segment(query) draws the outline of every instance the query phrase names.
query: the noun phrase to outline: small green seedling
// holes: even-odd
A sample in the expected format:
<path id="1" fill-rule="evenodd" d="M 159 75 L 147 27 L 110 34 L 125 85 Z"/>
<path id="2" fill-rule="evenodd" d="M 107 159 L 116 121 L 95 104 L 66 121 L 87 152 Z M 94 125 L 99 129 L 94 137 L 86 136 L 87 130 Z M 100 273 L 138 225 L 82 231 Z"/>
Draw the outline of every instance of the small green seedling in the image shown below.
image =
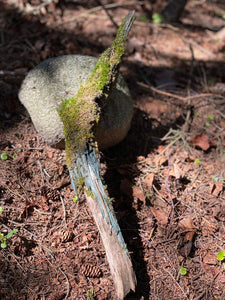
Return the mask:
<path id="1" fill-rule="evenodd" d="M 154 13 L 152 16 L 153 23 L 157 24 L 162 23 L 163 19 L 161 15 L 157 13 Z"/>
<path id="2" fill-rule="evenodd" d="M 1 213 L 3 209 L 0 205 L 0 213 Z"/>
<path id="3" fill-rule="evenodd" d="M 11 157 L 14 159 L 19 156 L 16 154 L 15 154 Z"/>
<path id="4" fill-rule="evenodd" d="M 0 243 L 1 243 L 0 245 L 2 249 L 6 248 L 7 246 L 7 239 L 10 239 L 11 238 L 13 234 L 18 232 L 18 229 L 14 229 L 11 231 L 6 235 L 5 235 L 2 233 L 0 233 Z"/>
<path id="5" fill-rule="evenodd" d="M 214 119 L 214 116 L 212 115 L 208 115 L 208 119 L 211 121 L 215 120 Z"/>
<path id="6" fill-rule="evenodd" d="M 199 164 L 200 162 L 200 161 L 197 157 L 194 162 L 194 163 Z"/>
<path id="7" fill-rule="evenodd" d="M 183 276 L 185 276 L 187 273 L 187 269 L 185 267 L 181 267 L 179 271 L 179 273 Z"/>
<path id="8" fill-rule="evenodd" d="M 78 198 L 78 196 L 76 194 L 75 196 L 72 200 L 74 201 L 72 202 L 77 202 Z"/>
<path id="9" fill-rule="evenodd" d="M 94 291 L 92 286 L 88 292 L 87 290 L 87 294 L 88 300 L 93 300 L 94 298 Z"/>
<path id="10" fill-rule="evenodd" d="M 217 256 L 218 260 L 223 261 L 225 258 L 225 252 L 223 251 L 219 251 L 221 252 L 218 252 Z"/>
<path id="11" fill-rule="evenodd" d="M 148 18 L 147 17 L 143 15 L 144 16 L 140 16 L 139 21 L 144 22 L 148 20 Z"/>
<path id="12" fill-rule="evenodd" d="M 199 113 L 195 113 L 195 116 L 198 117 L 201 115 Z"/>
<path id="13" fill-rule="evenodd" d="M 211 120 L 212 122 L 214 120 L 214 116 L 212 115 L 208 115 L 208 120 L 205 124 L 208 128 L 211 124 Z"/>
<path id="14" fill-rule="evenodd" d="M 20 149 L 17 149 L 17 152 L 20 152 L 18 153 L 22 152 L 22 149 L 18 148 Z"/>
<path id="15" fill-rule="evenodd" d="M 2 160 L 7 160 L 8 158 L 8 156 L 6 152 L 1 153 L 1 157 L 0 155 L 1 159 Z"/>

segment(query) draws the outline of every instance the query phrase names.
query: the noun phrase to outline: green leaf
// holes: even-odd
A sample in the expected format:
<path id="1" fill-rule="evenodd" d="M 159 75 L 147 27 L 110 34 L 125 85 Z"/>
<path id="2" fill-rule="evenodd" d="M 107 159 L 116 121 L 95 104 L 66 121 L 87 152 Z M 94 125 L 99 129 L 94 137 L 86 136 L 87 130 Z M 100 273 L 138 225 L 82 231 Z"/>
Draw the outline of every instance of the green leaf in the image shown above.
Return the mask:
<path id="1" fill-rule="evenodd" d="M 201 163 L 200 162 L 200 161 L 197 157 L 194 162 L 197 164 Z"/>
<path id="2" fill-rule="evenodd" d="M 78 196 L 77 195 L 72 199 L 74 203 L 75 202 L 78 200 Z"/>
<path id="3" fill-rule="evenodd" d="M 8 233 L 5 237 L 7 239 L 11 238 L 13 234 L 18 232 L 18 229 L 14 229 Z"/>
<path id="4" fill-rule="evenodd" d="M 208 119 L 211 121 L 214 120 L 214 116 L 212 115 L 208 115 Z"/>
<path id="5" fill-rule="evenodd" d="M 152 17 L 153 23 L 157 24 L 162 23 L 163 18 L 162 17 L 160 14 L 156 13 L 154 13 Z"/>
<path id="6" fill-rule="evenodd" d="M 207 122 L 204 124 L 208 127 L 211 125 L 209 124 L 211 123 Z"/>
<path id="7" fill-rule="evenodd" d="M 7 154 L 8 153 L 5 152 L 1 153 L 1 159 L 3 160 L 7 160 L 8 158 Z"/>
<path id="8" fill-rule="evenodd" d="M 223 251 L 219 251 L 221 252 L 218 252 L 217 256 L 218 260 L 223 261 L 225 258 L 225 252 Z"/>
<path id="9" fill-rule="evenodd" d="M 181 267 L 183 268 L 180 268 L 179 273 L 184 276 L 185 275 L 187 274 L 187 269 L 185 267 Z"/>
<path id="10" fill-rule="evenodd" d="M 92 286 L 88 292 L 87 290 L 87 294 L 88 300 L 94 300 L 94 291 Z"/>
<path id="11" fill-rule="evenodd" d="M 0 205 L 0 214 L 3 210 L 3 209 Z"/>
<path id="12" fill-rule="evenodd" d="M 6 241 L 5 241 L 1 243 L 1 248 L 3 248 L 3 249 L 7 247 Z"/>

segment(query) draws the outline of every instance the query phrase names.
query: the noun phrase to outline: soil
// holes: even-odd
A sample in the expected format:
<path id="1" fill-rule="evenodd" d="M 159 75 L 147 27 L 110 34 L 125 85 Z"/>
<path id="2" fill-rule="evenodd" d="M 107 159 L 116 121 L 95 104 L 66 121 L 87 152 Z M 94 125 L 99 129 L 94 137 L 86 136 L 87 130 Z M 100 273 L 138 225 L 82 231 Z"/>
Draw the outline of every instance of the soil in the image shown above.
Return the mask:
<path id="1" fill-rule="evenodd" d="M 136 10 L 136 18 L 129 36 L 126 52 L 121 67 L 121 71 L 130 89 L 134 102 L 135 111 L 131 129 L 125 140 L 117 146 L 102 153 L 101 169 L 110 195 L 114 200 L 116 215 L 130 252 L 137 278 L 136 292 L 128 295 L 126 299 L 225 299 L 225 263 L 216 256 L 225 249 L 225 71 L 224 67 L 225 51 L 225 1 L 204 1 L 190 0 L 177 24 L 152 23 L 152 15 L 161 11 L 167 1 L 107 1 L 79 1 L 3 0 L 0 4 L 0 27 L 1 31 L 0 46 L 0 116 L 1 120 L 0 143 L 0 206 L 2 210 L 0 214 L 1 247 L 0 254 L 0 299 L 115 299 L 115 292 L 103 245 L 83 193 L 77 200 L 70 184 L 64 151 L 51 148 L 36 131 L 28 114 L 20 103 L 17 94 L 22 81 L 28 71 L 46 58 L 67 54 L 84 54 L 97 56 L 110 45 L 115 35 L 117 27 L 129 10 Z M 6 236 L 14 229 L 18 229 L 12 235 Z"/>

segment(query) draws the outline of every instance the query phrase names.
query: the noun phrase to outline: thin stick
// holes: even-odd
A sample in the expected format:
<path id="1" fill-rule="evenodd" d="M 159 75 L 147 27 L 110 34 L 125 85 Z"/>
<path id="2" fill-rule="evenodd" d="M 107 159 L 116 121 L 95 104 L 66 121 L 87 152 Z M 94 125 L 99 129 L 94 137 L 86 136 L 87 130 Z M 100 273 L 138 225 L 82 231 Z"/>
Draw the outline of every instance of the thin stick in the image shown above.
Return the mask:
<path id="1" fill-rule="evenodd" d="M 171 168 L 170 157 L 169 158 L 168 148 L 167 150 L 168 167 L 168 169 L 167 176 L 165 180 L 165 184 L 169 195 L 169 197 L 171 204 L 171 209 L 169 219 L 170 220 L 169 223 L 168 229 L 167 231 L 166 238 L 168 238 L 172 225 L 173 220 L 174 216 L 175 206 L 172 198 L 171 189 L 170 190 L 168 179 L 169 181 L 169 176 Z"/>
<path id="2" fill-rule="evenodd" d="M 113 18 L 109 13 L 107 7 L 106 9 L 106 5 L 105 5 L 100 1 L 102 0 L 96 0 L 97 3 L 101 6 L 102 6 L 103 9 L 110 20 L 117 30 L 119 26 L 118 25 L 114 20 Z"/>
<path id="3" fill-rule="evenodd" d="M 195 99 L 203 97 L 216 97 L 224 99 L 224 96 L 222 96 L 218 94 L 209 93 L 205 93 L 189 96 L 183 97 L 169 92 L 163 91 L 152 86 L 150 83 L 146 84 L 142 82 L 137 82 L 138 84 L 139 85 L 145 88 L 150 89 L 155 92 L 162 95 L 177 99 L 182 101 L 186 101 L 190 99 Z"/>
<path id="4" fill-rule="evenodd" d="M 61 201 L 63 210 L 63 218 L 66 225 L 66 211 L 63 199 L 59 193 L 59 197 Z"/>

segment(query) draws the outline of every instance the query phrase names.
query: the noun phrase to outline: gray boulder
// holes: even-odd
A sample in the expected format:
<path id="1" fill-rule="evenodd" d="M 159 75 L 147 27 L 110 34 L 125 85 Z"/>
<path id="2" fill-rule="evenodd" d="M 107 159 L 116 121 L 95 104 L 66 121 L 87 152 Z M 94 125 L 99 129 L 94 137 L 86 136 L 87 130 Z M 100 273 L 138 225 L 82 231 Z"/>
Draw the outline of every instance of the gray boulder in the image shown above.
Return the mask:
<path id="1" fill-rule="evenodd" d="M 62 148 L 64 147 L 64 142 L 63 125 L 58 113 L 57 108 L 63 100 L 70 98 L 76 94 L 80 86 L 85 83 L 88 78 L 91 74 L 97 61 L 97 58 L 79 55 L 67 55 L 45 60 L 29 72 L 22 84 L 19 94 L 19 98 L 28 111 L 36 129 L 46 140 L 50 145 Z M 133 113 L 133 104 L 129 90 L 121 75 L 119 75 L 116 86 L 108 100 L 106 105 L 102 110 L 96 133 L 96 138 L 100 149 L 104 149 L 112 146 L 123 140 L 129 130 Z"/>

